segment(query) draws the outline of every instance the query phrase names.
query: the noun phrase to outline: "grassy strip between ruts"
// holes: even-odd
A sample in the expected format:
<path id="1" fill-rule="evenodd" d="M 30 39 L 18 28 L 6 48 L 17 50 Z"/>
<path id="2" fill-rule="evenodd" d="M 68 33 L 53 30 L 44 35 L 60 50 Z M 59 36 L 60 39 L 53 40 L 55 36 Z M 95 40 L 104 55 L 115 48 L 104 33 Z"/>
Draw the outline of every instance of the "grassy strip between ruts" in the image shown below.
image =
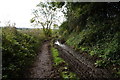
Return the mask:
<path id="1" fill-rule="evenodd" d="M 53 66 L 56 67 L 57 67 L 57 69 L 60 75 L 63 79 L 70 78 L 78 79 L 78 78 L 75 73 L 71 72 L 68 67 L 68 65 L 63 59 L 59 57 L 59 53 L 57 49 L 53 47 L 51 47 L 51 50 L 53 58 L 53 62 L 54 62 Z"/>

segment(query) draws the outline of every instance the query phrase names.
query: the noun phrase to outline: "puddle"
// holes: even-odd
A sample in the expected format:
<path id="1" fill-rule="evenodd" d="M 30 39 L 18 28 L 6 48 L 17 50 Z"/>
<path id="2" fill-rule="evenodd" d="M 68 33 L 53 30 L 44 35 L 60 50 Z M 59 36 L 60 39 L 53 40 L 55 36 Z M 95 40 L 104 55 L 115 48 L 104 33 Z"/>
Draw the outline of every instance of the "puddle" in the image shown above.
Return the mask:
<path id="1" fill-rule="evenodd" d="M 62 44 L 58 41 L 56 41 L 55 44 L 61 46 L 59 47 L 65 48 L 67 46 L 63 44 Z"/>

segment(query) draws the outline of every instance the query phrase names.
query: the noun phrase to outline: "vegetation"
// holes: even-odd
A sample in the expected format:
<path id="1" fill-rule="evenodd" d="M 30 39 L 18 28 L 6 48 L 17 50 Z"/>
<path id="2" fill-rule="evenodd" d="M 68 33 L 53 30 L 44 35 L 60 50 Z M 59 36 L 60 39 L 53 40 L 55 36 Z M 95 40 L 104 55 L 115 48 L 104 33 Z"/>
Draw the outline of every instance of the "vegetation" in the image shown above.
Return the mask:
<path id="1" fill-rule="evenodd" d="M 120 26 L 120 19 L 119 21 L 120 15 L 120 8 L 119 3 L 85 3 L 73 2 L 71 3 L 67 3 L 67 11 L 66 16 L 67 20 L 60 26 L 59 34 L 60 32 L 61 38 L 62 40 L 66 41 L 67 44 L 74 47 L 77 50 L 83 51 L 88 53 L 89 54 L 94 57 L 96 56 L 97 57 L 95 65 L 98 67 L 106 68 L 110 68 L 117 78 L 118 77 L 120 76 L 120 54 L 119 56 L 120 48 L 120 29 L 119 24 Z"/>
<path id="2" fill-rule="evenodd" d="M 60 63 L 65 62 L 62 58 L 59 57 L 59 54 L 57 49 L 53 48 L 51 48 L 51 51 L 54 59 L 53 60 L 55 64 L 55 66 L 59 65 Z"/>
<path id="3" fill-rule="evenodd" d="M 49 37 L 55 38 L 57 37 L 68 45 L 73 47 L 76 50 L 80 51 L 84 53 L 85 52 L 89 55 L 96 58 L 95 65 L 96 67 L 105 68 L 111 70 L 111 71 L 115 77 L 120 77 L 120 26 L 120 7 L 119 3 L 106 2 L 104 3 L 91 3 L 69 2 L 43 3 L 45 2 L 41 3 L 37 5 L 38 9 L 34 10 L 33 15 L 34 13 L 34 17 L 31 19 L 31 23 L 35 23 L 35 26 L 42 26 L 43 30 L 39 29 L 18 30 L 17 31 L 15 27 L 6 27 L 2 29 L 2 53 L 3 60 L 2 64 L 3 64 L 2 68 L 3 74 L 3 79 L 14 78 L 18 78 L 23 77 L 23 73 L 28 66 L 33 62 L 33 60 L 37 54 L 36 51 L 40 44 L 41 45 L 44 39 L 49 39 Z M 51 50 L 53 57 L 54 65 L 52 66 L 58 67 L 58 71 L 59 71 L 62 78 L 77 78 L 76 75 L 69 70 L 68 65 L 63 59 L 59 57 L 59 54 L 57 49 L 56 49 L 52 46 Z M 59 31 L 51 28 L 56 27 L 59 25 L 57 25 L 59 17 L 57 16 L 59 11 L 63 12 L 66 18 L 66 22 L 65 20 L 59 27 Z"/>
<path id="4" fill-rule="evenodd" d="M 3 52 L 2 57 L 2 65 L 3 79 L 18 78 L 20 78 L 24 76 L 23 73 L 26 69 L 27 68 L 30 66 L 33 61 L 33 60 L 37 53 L 36 52 L 37 48 L 38 50 L 38 45 L 41 46 L 38 44 L 42 43 L 42 39 L 41 40 L 33 36 L 23 33 L 18 32 L 15 27 L 6 27 L 2 29 L 2 54 Z M 43 37 L 39 37 L 41 38 Z"/>
<path id="5" fill-rule="evenodd" d="M 44 33 L 43 30 L 38 28 L 39 29 L 33 29 L 21 30 L 16 30 L 19 31 L 21 33 L 27 34 L 27 35 L 35 37 L 35 38 L 40 40 L 41 41 L 45 39 L 46 38 Z"/>
<path id="6" fill-rule="evenodd" d="M 36 25 L 42 27 L 43 31 L 45 35 L 45 36 L 50 37 L 52 32 L 51 33 L 51 28 L 59 26 L 56 24 L 58 20 L 57 18 L 60 17 L 56 15 L 58 15 L 58 11 L 59 11 L 57 8 L 52 6 L 50 2 L 41 2 L 36 6 L 38 7 L 35 11 L 34 9 L 34 13 L 33 11 L 34 16 L 31 20 L 31 23 L 34 23 L 35 27 Z"/>
<path id="7" fill-rule="evenodd" d="M 70 79 L 68 78 L 78 79 L 75 73 L 74 73 L 70 71 L 67 63 L 61 58 L 60 57 L 57 49 L 53 47 L 52 46 L 51 51 L 53 58 L 53 62 L 54 62 L 53 66 L 56 67 L 60 75 L 63 79 L 67 79 L 65 78 Z"/>

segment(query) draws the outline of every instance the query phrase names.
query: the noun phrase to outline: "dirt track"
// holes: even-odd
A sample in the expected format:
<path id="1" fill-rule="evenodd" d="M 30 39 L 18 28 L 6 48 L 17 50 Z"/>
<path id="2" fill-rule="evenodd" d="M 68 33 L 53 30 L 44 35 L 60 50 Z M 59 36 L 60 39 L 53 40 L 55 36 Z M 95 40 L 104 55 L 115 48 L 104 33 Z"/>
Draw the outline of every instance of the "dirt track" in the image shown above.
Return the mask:
<path id="1" fill-rule="evenodd" d="M 49 52 L 49 42 L 46 42 L 42 45 L 41 50 L 40 52 L 39 52 L 37 57 L 36 60 L 32 66 L 32 68 L 30 68 L 29 72 L 30 70 L 30 74 L 29 77 L 32 78 L 54 78 L 55 77 L 55 73 L 53 69 L 52 68 L 51 54 Z"/>

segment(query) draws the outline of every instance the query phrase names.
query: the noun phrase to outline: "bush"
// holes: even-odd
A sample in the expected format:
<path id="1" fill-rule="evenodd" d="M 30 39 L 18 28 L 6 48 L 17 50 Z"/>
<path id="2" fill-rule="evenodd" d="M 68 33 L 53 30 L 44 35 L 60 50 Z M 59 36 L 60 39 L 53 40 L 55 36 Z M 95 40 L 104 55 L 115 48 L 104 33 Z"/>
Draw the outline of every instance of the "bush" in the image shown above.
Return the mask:
<path id="1" fill-rule="evenodd" d="M 25 34 L 20 33 L 14 28 L 6 27 L 2 29 L 2 45 L 3 43 L 2 48 L 2 65 L 3 79 L 18 78 L 25 76 L 23 74 L 23 73 L 25 70 L 25 69 L 29 67 L 33 60 L 36 55 L 36 49 L 37 49 L 36 45 L 38 45 L 39 41 L 35 37 Z"/>

